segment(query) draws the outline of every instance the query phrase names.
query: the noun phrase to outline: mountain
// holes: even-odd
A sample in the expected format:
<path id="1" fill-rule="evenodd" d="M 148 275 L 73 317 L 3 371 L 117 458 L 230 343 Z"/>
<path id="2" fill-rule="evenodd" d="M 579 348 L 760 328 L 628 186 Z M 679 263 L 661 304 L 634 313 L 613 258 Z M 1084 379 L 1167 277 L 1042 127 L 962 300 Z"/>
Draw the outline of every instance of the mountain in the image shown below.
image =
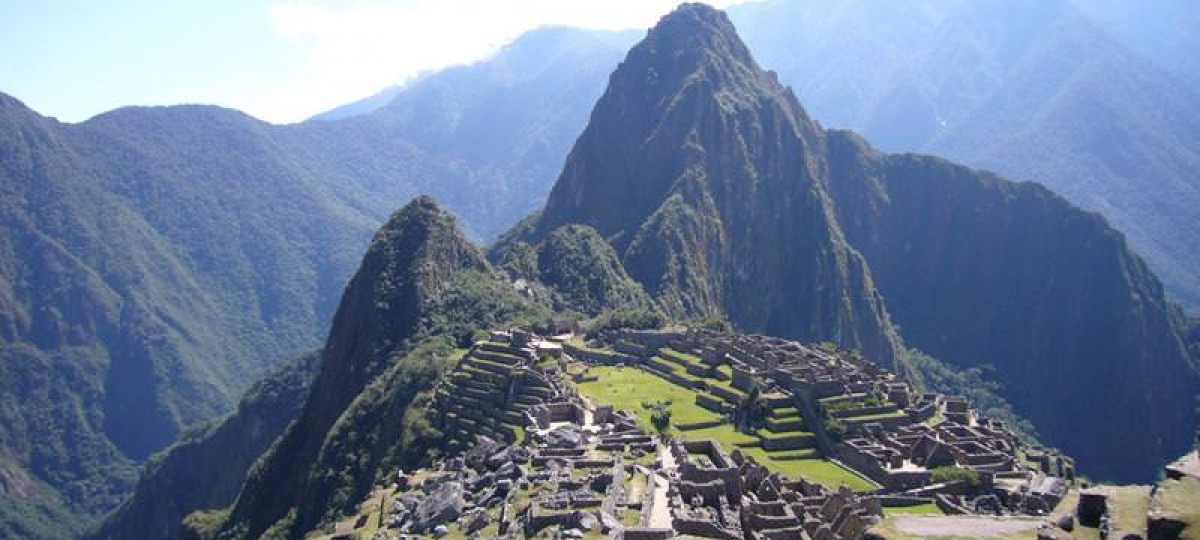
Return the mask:
<path id="1" fill-rule="evenodd" d="M 531 30 L 487 60 L 470 65 L 449 68 L 404 87 L 389 104 L 362 121 L 378 125 L 387 132 L 402 133 L 405 139 L 440 160 L 465 167 L 471 174 L 473 183 L 487 186 L 487 196 L 478 196 L 476 205 L 466 208 L 439 194 L 456 213 L 474 218 L 467 228 L 474 237 L 489 240 L 537 207 L 546 195 L 574 138 L 587 122 L 587 112 L 603 90 L 605 79 L 637 36 L 634 32 L 591 31 L 560 27 L 547 27 Z M 475 224 L 485 220 L 485 230 Z"/>
<path id="2" fill-rule="evenodd" d="M 392 85 L 372 95 L 318 114 L 311 117 L 308 121 L 322 121 L 339 120 L 351 117 L 365 115 L 375 111 L 387 105 L 405 88 L 401 85 Z"/>
<path id="3" fill-rule="evenodd" d="M 890 361 L 896 349 L 887 317 L 862 258 L 844 243 L 825 189 L 828 166 L 812 149 L 823 145 L 823 133 L 802 111 L 792 95 L 755 63 L 725 17 L 710 9 L 690 6 L 665 17 L 624 59 L 595 107 L 540 215 L 526 224 L 525 237 L 539 239 L 569 222 L 589 225 L 612 244 L 628 272 L 670 314 L 677 318 L 723 316 L 741 327 L 775 334 L 833 341 Z"/>
<path id="4" fill-rule="evenodd" d="M 518 240 L 499 255 L 500 265 L 515 280 L 524 280 L 530 293 L 537 299 L 554 306 L 556 311 L 575 312 L 593 316 L 607 310 L 635 310 L 652 308 L 653 304 L 640 285 L 629 277 L 612 247 L 592 228 L 577 224 L 570 224 L 553 231 L 539 244 L 534 247 Z M 539 286 L 547 288 L 546 293 L 540 294 Z"/>
<path id="5" fill-rule="evenodd" d="M 435 194 L 464 216 L 464 227 L 477 237 L 491 238 L 533 207 L 551 184 L 554 164 L 584 122 L 585 106 L 573 117 L 547 105 L 598 96 L 607 67 L 603 58 L 620 54 L 610 35 L 553 28 L 516 41 L 490 61 L 430 76 L 410 87 L 394 109 L 340 119 L 276 127 L 235 111 L 206 106 L 136 107 L 111 111 L 79 124 L 63 124 L 41 116 L 7 95 L 0 101 L 0 289 L 0 477 L 11 478 L 0 486 L 0 523 L 38 531 L 17 536 L 72 536 L 92 517 L 109 510 L 131 491 L 139 463 L 171 443 L 185 429 L 228 412 L 248 385 L 285 358 L 318 344 L 360 250 L 391 210 L 422 191 Z M 425 134 L 414 103 L 443 98 L 446 118 L 463 118 L 457 134 L 478 144 L 447 148 Z M 564 51 L 534 67 L 525 50 L 562 46 Z M 582 89 L 558 84 L 594 70 L 593 96 Z M 483 81 L 508 83 L 472 95 L 468 90 Z M 442 154 L 434 155 L 412 142 L 417 139 Z M 518 128 L 497 131 L 494 121 Z"/>
<path id="6" fill-rule="evenodd" d="M 449 346 L 470 343 L 474 329 L 501 325 L 513 320 L 543 318 L 547 315 L 520 298 L 506 281 L 497 280 L 483 255 L 457 229 L 454 218 L 428 197 L 419 197 L 397 212 L 376 234 L 358 270 L 346 288 L 321 356 L 320 368 L 300 415 L 252 469 L 222 527 L 224 534 L 254 538 L 269 530 L 293 538 L 346 510 L 368 492 L 384 462 L 393 463 L 417 449 L 410 441 L 419 434 L 419 419 L 400 423 L 408 406 L 453 363 Z M 454 336 L 452 344 L 438 337 Z"/>
<path id="7" fill-rule="evenodd" d="M 246 386 L 282 357 L 312 344 L 332 305 L 329 287 L 339 287 L 347 260 L 369 220 L 339 203 L 271 143 L 266 125 L 235 112 L 203 107 L 121 110 L 78 125 L 64 125 L 37 115 L 12 98 L 0 95 L 0 221 L 0 339 L 3 405 L 0 409 L 0 451 L 7 472 L 36 479 L 37 493 L 58 501 L 55 506 L 80 518 L 51 521 L 61 535 L 76 529 L 86 517 L 111 508 L 132 486 L 137 462 L 170 443 L 184 427 L 213 417 L 227 409 Z M 19 504 L 24 490 L 5 490 L 0 505 Z"/>
<path id="8" fill-rule="evenodd" d="M 1200 10 L 1196 9 L 1194 4 L 1185 0 L 1157 0 L 1151 4 L 1121 0 L 1076 0 L 1072 3 L 1081 11 L 1111 30 L 1117 37 L 1144 56 L 1189 82 L 1195 88 L 1200 88 L 1200 63 L 1193 53 L 1200 45 L 1200 34 L 1196 30 L 1200 25 Z"/>
<path id="9" fill-rule="evenodd" d="M 665 17 L 622 62 L 592 114 L 544 208 L 521 224 L 507 237 L 533 241 L 570 222 L 591 226 L 612 245 L 629 274 L 672 316 L 725 315 L 739 329 L 836 342 L 889 360 L 893 321 L 910 344 L 958 368 L 992 364 L 1005 386 L 1000 393 L 1050 441 L 1078 458 L 1082 469 L 1105 479 L 1148 479 L 1163 462 L 1186 447 L 1197 372 L 1183 345 L 1184 325 L 1180 312 L 1166 300 L 1160 282 L 1101 216 L 1080 210 L 1036 183 L 1013 184 L 996 176 L 927 156 L 881 154 L 852 133 L 825 130 L 809 118 L 791 93 L 755 64 L 723 13 L 690 4 Z"/>
<path id="10" fill-rule="evenodd" d="M 1081 207 L 1100 212 L 1123 233 L 1163 279 L 1172 295 L 1190 308 L 1200 305 L 1200 257 L 1192 247 L 1200 243 L 1200 184 L 1192 173 L 1200 164 L 1200 88 L 1142 54 L 1122 32 L 1100 21 L 1126 21 L 1125 26 L 1187 28 L 1199 11 L 1171 0 L 1149 3 L 1038 1 L 1001 2 L 925 1 L 899 3 L 868 0 L 817 2 L 779 0 L 732 7 L 731 16 L 762 63 L 779 71 L 781 81 L 791 85 L 816 118 L 829 125 L 856 130 L 886 150 L 935 153 L 1012 178 L 1041 182 Z M 1140 15 L 1123 19 L 1121 13 L 1132 8 Z"/>
<path id="11" fill-rule="evenodd" d="M 908 344 L 961 368 L 993 366 L 1002 394 L 1021 415 L 1032 421 L 1046 443 L 1067 449 L 1088 475 L 1124 481 L 1143 481 L 1188 445 L 1195 416 L 1191 404 L 1198 390 L 1197 369 L 1184 346 L 1185 324 L 1181 312 L 1166 299 L 1158 279 L 1101 216 L 1081 210 L 1036 183 L 1011 183 L 993 175 L 927 156 L 881 154 L 852 132 L 829 132 L 833 200 L 846 237 L 866 257 L 893 318 Z"/>
<path id="12" fill-rule="evenodd" d="M 226 507 L 232 503 L 247 473 L 256 460 L 299 414 L 319 364 L 320 354 L 311 352 L 296 357 L 250 388 L 232 413 L 185 434 L 177 442 L 150 460 L 141 476 L 134 494 L 108 516 L 96 530 L 88 533 L 87 538 L 120 540 L 178 538 L 184 518 L 192 512 Z"/>

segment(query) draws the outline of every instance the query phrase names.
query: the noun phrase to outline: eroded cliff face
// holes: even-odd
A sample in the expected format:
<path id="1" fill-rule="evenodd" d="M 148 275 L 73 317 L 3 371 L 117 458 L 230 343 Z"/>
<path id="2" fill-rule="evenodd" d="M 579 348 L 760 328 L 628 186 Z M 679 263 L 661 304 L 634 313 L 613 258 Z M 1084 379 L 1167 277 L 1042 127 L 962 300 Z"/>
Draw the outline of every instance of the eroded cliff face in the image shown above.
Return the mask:
<path id="1" fill-rule="evenodd" d="M 630 53 L 611 77 L 609 87 L 592 112 L 590 123 L 577 142 L 544 209 L 516 237 L 538 239 L 569 222 L 590 225 L 614 246 L 630 276 L 640 283 L 663 310 L 678 318 L 725 316 L 740 328 L 793 337 L 832 341 L 889 363 L 897 341 L 862 257 L 845 243 L 824 186 L 830 169 L 823 154 L 824 134 L 774 76 L 758 67 L 724 14 L 702 5 L 686 5 L 662 19 Z"/>
<path id="2" fill-rule="evenodd" d="M 1047 443 L 1058 445 L 1077 458 L 1083 471 L 1098 478 L 1126 481 L 1147 481 L 1161 465 L 1184 450 L 1192 432 L 1197 379 L 1182 339 L 1184 322 L 1178 310 L 1167 302 L 1158 280 L 1101 216 L 1080 210 L 1036 183 L 1014 183 L 930 156 L 880 154 L 851 132 L 830 132 L 829 145 L 833 171 L 830 187 L 846 237 L 867 259 L 889 309 L 909 344 L 957 366 L 994 365 L 1004 396 L 1035 425 Z"/>

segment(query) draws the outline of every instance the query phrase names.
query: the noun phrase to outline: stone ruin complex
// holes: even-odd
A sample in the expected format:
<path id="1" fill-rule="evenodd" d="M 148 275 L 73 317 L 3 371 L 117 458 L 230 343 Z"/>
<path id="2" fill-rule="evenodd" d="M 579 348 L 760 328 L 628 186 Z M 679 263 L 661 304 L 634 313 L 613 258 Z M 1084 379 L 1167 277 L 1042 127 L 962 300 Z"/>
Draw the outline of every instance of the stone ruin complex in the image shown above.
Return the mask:
<path id="1" fill-rule="evenodd" d="M 453 457 L 442 460 L 435 469 L 399 475 L 380 538 L 458 533 L 473 537 L 616 537 L 634 539 L 685 536 L 726 539 L 808 538 L 826 540 L 860 538 L 878 520 L 882 507 L 934 503 L 946 513 L 1045 515 L 1062 498 L 1075 478 L 1073 461 L 1050 449 L 1024 446 L 1001 422 L 978 416 L 961 397 L 915 392 L 908 382 L 851 352 L 769 337 L 698 331 L 611 331 L 586 344 L 566 336 L 546 338 L 520 329 L 495 332 L 472 348 L 435 390 L 431 411 Z M 877 490 L 857 493 L 845 486 L 835 490 L 802 478 L 785 478 L 737 448 L 725 448 L 711 440 L 662 439 L 643 430 L 632 413 L 590 403 L 569 383 L 586 378 L 587 365 L 618 365 L 646 371 L 694 390 L 697 404 L 734 422 L 751 394 L 767 406 L 759 433 L 764 451 L 826 456 L 878 484 Z M 960 481 L 934 483 L 934 471 L 947 466 L 976 472 L 980 485 L 967 487 Z M 568 375 L 563 367 L 581 363 L 585 372 Z"/>

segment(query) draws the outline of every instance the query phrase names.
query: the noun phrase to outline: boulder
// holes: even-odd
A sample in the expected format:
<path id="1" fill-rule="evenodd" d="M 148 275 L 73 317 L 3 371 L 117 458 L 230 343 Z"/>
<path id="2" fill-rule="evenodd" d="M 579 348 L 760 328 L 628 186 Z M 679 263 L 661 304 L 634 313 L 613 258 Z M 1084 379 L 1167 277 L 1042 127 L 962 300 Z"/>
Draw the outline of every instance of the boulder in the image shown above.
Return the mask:
<path id="1" fill-rule="evenodd" d="M 1064 515 L 1058 519 L 1057 523 L 1058 527 L 1067 532 L 1072 532 L 1075 527 L 1075 521 L 1074 516 L 1070 515 Z"/>
<path id="2" fill-rule="evenodd" d="M 599 514 L 599 519 L 602 533 L 606 534 L 623 529 L 621 521 L 611 514 L 602 510 Z"/>
<path id="3" fill-rule="evenodd" d="M 591 531 L 599 526 L 599 521 L 593 513 L 587 513 L 580 517 L 579 524 L 580 528 L 585 531 Z"/>
<path id="4" fill-rule="evenodd" d="M 444 525 L 439 525 L 433 528 L 432 534 L 436 538 L 441 538 L 449 534 L 449 529 Z"/>
<path id="5" fill-rule="evenodd" d="M 461 515 L 464 504 L 462 485 L 457 482 L 447 482 L 441 485 L 420 503 L 413 512 L 411 519 L 413 532 L 425 532 L 447 522 L 455 520 Z"/>
<path id="6" fill-rule="evenodd" d="M 488 525 L 490 521 L 489 517 L 486 511 L 482 509 L 476 509 L 469 512 L 460 519 L 460 529 L 466 534 L 471 534 L 482 529 Z"/>

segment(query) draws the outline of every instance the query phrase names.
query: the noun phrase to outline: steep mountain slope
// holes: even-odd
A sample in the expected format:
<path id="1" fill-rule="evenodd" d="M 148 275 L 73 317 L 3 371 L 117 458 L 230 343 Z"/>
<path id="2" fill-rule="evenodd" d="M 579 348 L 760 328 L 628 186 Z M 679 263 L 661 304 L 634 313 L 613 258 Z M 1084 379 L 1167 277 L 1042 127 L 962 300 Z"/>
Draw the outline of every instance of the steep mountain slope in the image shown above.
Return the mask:
<path id="1" fill-rule="evenodd" d="M 925 1 L 900 3 L 865 0 L 810 2 L 780 0 L 735 7 L 730 14 L 763 64 L 779 71 L 781 80 L 793 86 L 807 107 L 825 124 L 857 130 L 886 150 L 930 152 L 996 171 L 1008 177 L 1039 181 L 1086 209 L 1102 212 L 1149 262 L 1175 297 L 1192 308 L 1200 304 L 1200 257 L 1192 247 L 1200 243 L 1200 184 L 1192 173 L 1200 163 L 1200 108 L 1197 90 L 1138 53 L 1065 0 L 1001 2 Z M 1168 1 L 1135 4 L 1139 14 L 1127 24 L 1142 25 L 1184 11 L 1174 22 L 1183 26 L 1197 12 Z M 1113 2 L 1080 2 L 1089 13 L 1110 13 Z"/>
<path id="2" fill-rule="evenodd" d="M 1183 343 L 1184 319 L 1166 300 L 1157 278 L 1100 216 L 1082 211 L 1033 182 L 1016 184 L 933 157 L 879 154 L 853 133 L 832 131 L 829 136 L 832 170 L 830 187 L 846 237 L 867 259 L 894 318 L 908 343 L 960 367 L 991 365 L 1004 386 L 1000 393 L 1034 424 L 1047 443 L 1061 446 L 1078 460 L 1084 472 L 1102 478 L 1141 482 L 1188 444 L 1194 413 L 1190 405 L 1200 386 Z"/>
<path id="3" fill-rule="evenodd" d="M 826 132 L 806 117 L 797 102 L 767 74 L 757 69 L 725 18 L 710 8 L 686 6 L 664 19 L 617 69 L 541 214 L 535 214 L 513 233 L 514 238 L 536 238 L 564 223 L 587 223 L 612 243 L 630 274 L 666 309 L 676 315 L 726 313 L 735 325 L 752 330 L 830 340 L 861 347 L 879 357 L 878 345 L 856 340 L 868 327 L 887 328 L 883 298 L 911 344 L 961 368 L 992 363 L 1006 385 L 1002 393 L 1049 440 L 1078 458 L 1083 469 L 1108 479 L 1147 479 L 1165 459 L 1182 451 L 1193 419 L 1190 404 L 1199 386 L 1184 346 L 1181 314 L 1166 301 L 1159 281 L 1126 246 L 1122 237 L 1096 214 L 1085 213 L 1038 185 L 1012 183 L 935 158 L 880 154 L 848 132 Z M 862 333 L 848 339 L 839 329 L 859 328 Z"/>
<path id="4" fill-rule="evenodd" d="M 486 259 L 458 232 L 453 218 L 428 197 L 419 197 L 396 213 L 376 234 L 357 273 L 348 284 L 322 355 L 320 371 L 299 417 L 258 462 L 246 480 L 223 528 L 226 534 L 241 537 L 257 537 L 269 528 L 293 538 L 343 511 L 367 492 L 385 459 L 396 459 L 405 448 L 397 446 L 409 433 L 399 421 L 411 401 L 449 366 L 450 354 L 443 341 L 426 342 L 425 337 L 449 335 L 468 342 L 472 331 L 517 318 L 546 316 L 521 300 L 507 283 L 495 280 Z"/>
<path id="5" fill-rule="evenodd" d="M 351 253 L 368 231 L 370 217 L 343 204 L 271 141 L 270 127 L 238 113 L 205 107 L 121 110 L 79 125 L 63 125 L 37 115 L 12 98 L 0 97 L 0 221 L 0 341 L 4 342 L 0 451 L 8 468 L 20 469 L 62 494 L 61 508 L 79 517 L 55 522 L 58 527 L 79 527 L 86 516 L 108 509 L 131 487 L 135 463 L 170 443 L 183 427 L 212 417 L 227 409 L 246 385 L 284 356 L 313 344 L 348 269 Z"/>
<path id="6" fill-rule="evenodd" d="M 232 503 L 251 465 L 300 413 L 319 364 L 320 355 L 314 351 L 295 358 L 260 382 L 251 387 L 232 413 L 201 428 L 185 434 L 179 441 L 151 460 L 142 474 L 134 494 L 108 516 L 96 530 L 88 533 L 87 538 L 120 540 L 178 538 L 183 519 L 193 511 L 226 507 Z"/>
<path id="7" fill-rule="evenodd" d="M 815 150 L 823 146 L 824 133 L 804 113 L 790 92 L 757 66 L 724 14 L 693 4 L 664 17 L 630 53 L 610 79 L 609 87 L 594 108 L 590 123 L 579 138 L 544 209 L 515 236 L 540 239 L 566 223 L 588 224 L 611 243 L 628 271 L 666 311 L 677 317 L 726 316 L 740 327 L 776 334 L 834 341 L 889 362 L 895 345 L 886 314 L 861 257 L 844 243 L 824 187 L 827 164 Z"/>

